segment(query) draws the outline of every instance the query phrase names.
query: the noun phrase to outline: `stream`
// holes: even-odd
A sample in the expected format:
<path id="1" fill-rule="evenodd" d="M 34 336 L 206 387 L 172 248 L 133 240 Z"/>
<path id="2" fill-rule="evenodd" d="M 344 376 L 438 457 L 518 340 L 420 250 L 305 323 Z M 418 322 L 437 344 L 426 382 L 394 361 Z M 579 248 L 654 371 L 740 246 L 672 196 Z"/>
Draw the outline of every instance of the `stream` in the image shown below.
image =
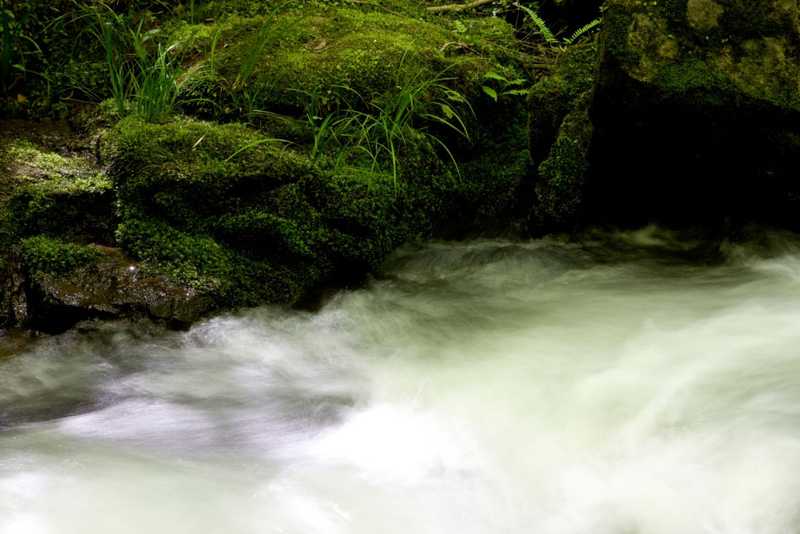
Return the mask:
<path id="1" fill-rule="evenodd" d="M 341 291 L 314 311 L 259 308 L 210 319 L 185 332 L 171 332 L 145 322 L 86 323 L 61 336 L 39 338 L 0 360 L 0 533 L 5 534 L 716 534 L 786 534 L 800 532 L 800 239 L 764 230 L 748 242 L 712 246 L 650 226 L 636 232 L 592 233 L 579 243 L 550 238 L 523 242 L 486 240 L 407 247 L 362 289 Z"/>

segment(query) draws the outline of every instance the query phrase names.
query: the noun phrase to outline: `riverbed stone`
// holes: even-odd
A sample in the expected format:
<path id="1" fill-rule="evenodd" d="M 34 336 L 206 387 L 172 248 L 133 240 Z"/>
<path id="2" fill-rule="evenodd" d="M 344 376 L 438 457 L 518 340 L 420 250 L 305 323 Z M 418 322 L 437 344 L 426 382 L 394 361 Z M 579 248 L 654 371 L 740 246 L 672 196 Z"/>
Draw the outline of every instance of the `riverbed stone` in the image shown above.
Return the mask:
<path id="1" fill-rule="evenodd" d="M 64 330 L 80 320 L 95 318 L 114 318 L 136 316 L 150 317 L 178 327 L 189 325 L 216 307 L 212 297 L 193 287 L 179 285 L 163 274 L 149 272 L 137 262 L 125 256 L 119 249 L 97 246 L 92 246 L 91 256 L 79 264 L 62 269 L 28 264 L 26 325 L 50 332 Z M 70 254 L 62 249 L 58 253 L 64 255 Z"/>

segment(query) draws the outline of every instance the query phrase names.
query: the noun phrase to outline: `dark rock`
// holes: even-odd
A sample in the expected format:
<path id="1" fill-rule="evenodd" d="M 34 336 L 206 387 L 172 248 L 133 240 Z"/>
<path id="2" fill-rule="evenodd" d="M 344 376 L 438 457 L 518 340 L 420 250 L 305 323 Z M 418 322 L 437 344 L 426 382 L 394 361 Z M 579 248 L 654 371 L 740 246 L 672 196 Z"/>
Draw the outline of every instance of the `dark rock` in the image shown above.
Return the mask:
<path id="1" fill-rule="evenodd" d="M 592 114 L 595 130 L 591 160 L 595 171 L 584 195 L 590 219 L 635 224 L 653 220 L 681 223 L 752 219 L 798 227 L 796 213 L 800 203 L 800 183 L 796 179 L 800 151 L 800 6 L 793 0 L 672 0 L 661 2 L 609 0 L 602 33 L 602 55 Z"/>
<path id="2" fill-rule="evenodd" d="M 213 299 L 197 289 L 181 286 L 163 275 L 147 273 L 139 264 L 126 257 L 117 249 L 96 247 L 102 252 L 97 261 L 64 273 L 47 273 L 39 271 L 31 274 L 27 290 L 27 324 L 37 329 L 50 332 L 63 331 L 81 320 L 92 318 L 111 318 L 141 315 L 164 321 L 175 327 L 187 326 L 212 310 L 215 306 Z"/>
<path id="3" fill-rule="evenodd" d="M 545 0 L 541 3 L 540 12 L 544 19 L 557 30 L 563 30 L 572 31 L 600 16 L 600 10 L 604 0 Z"/>

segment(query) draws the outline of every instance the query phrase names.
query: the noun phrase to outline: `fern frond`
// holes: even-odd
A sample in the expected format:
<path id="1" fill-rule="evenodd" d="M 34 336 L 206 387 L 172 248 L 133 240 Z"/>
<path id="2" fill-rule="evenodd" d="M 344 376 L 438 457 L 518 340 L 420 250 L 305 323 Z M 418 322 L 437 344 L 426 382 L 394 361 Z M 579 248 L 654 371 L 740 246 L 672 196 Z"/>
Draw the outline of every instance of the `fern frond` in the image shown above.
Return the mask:
<path id="1" fill-rule="evenodd" d="M 600 25 L 602 22 L 602 18 L 597 18 L 579 28 L 568 38 L 564 39 L 564 43 L 567 45 L 571 45 L 573 44 L 584 35 Z"/>
<path id="2" fill-rule="evenodd" d="M 530 18 L 545 40 L 549 44 L 559 44 L 558 40 L 542 17 L 534 10 L 515 1 L 514 5 L 525 12 Z"/>

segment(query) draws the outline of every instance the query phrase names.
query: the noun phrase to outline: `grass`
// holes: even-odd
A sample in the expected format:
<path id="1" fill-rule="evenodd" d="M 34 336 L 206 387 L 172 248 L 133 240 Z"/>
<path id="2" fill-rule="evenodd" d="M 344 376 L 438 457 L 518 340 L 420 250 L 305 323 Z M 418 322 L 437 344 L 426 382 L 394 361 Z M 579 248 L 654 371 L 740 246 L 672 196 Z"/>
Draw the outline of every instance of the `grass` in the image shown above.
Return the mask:
<path id="1" fill-rule="evenodd" d="M 155 122 L 172 113 L 175 108 L 180 86 L 178 79 L 178 70 L 173 64 L 169 56 L 175 46 L 165 47 L 159 44 L 156 51 L 152 55 L 142 48 L 143 53 L 138 62 L 138 76 L 134 76 L 131 80 L 134 90 L 134 107 L 135 113 L 148 122 Z"/>
<path id="2" fill-rule="evenodd" d="M 363 97 L 350 88 L 341 86 L 338 100 L 342 108 L 325 114 L 319 98 L 311 93 L 306 112 L 307 120 L 313 131 L 313 142 L 310 150 L 312 159 L 317 160 L 324 156 L 331 158 L 336 167 L 344 163 L 365 163 L 374 171 L 388 172 L 392 177 L 395 188 L 398 188 L 404 154 L 415 143 L 423 141 L 440 148 L 447 156 L 460 176 L 457 162 L 441 131 L 445 131 L 471 142 L 466 116 L 474 113 L 466 97 L 445 84 L 452 79 L 441 76 L 426 77 L 419 73 L 405 82 L 398 80 L 394 90 L 373 101 L 365 102 Z M 353 94 L 359 106 L 352 106 Z"/>
<path id="3" fill-rule="evenodd" d="M 133 112 L 149 122 L 156 122 L 174 112 L 180 88 L 180 71 L 171 55 L 175 47 L 156 43 L 157 30 L 145 31 L 142 22 L 134 25 L 129 16 L 117 12 L 110 6 L 104 3 L 88 4 L 77 2 L 78 14 L 75 21 L 87 21 L 89 31 L 102 46 L 111 95 L 117 112 L 121 117 Z"/>

